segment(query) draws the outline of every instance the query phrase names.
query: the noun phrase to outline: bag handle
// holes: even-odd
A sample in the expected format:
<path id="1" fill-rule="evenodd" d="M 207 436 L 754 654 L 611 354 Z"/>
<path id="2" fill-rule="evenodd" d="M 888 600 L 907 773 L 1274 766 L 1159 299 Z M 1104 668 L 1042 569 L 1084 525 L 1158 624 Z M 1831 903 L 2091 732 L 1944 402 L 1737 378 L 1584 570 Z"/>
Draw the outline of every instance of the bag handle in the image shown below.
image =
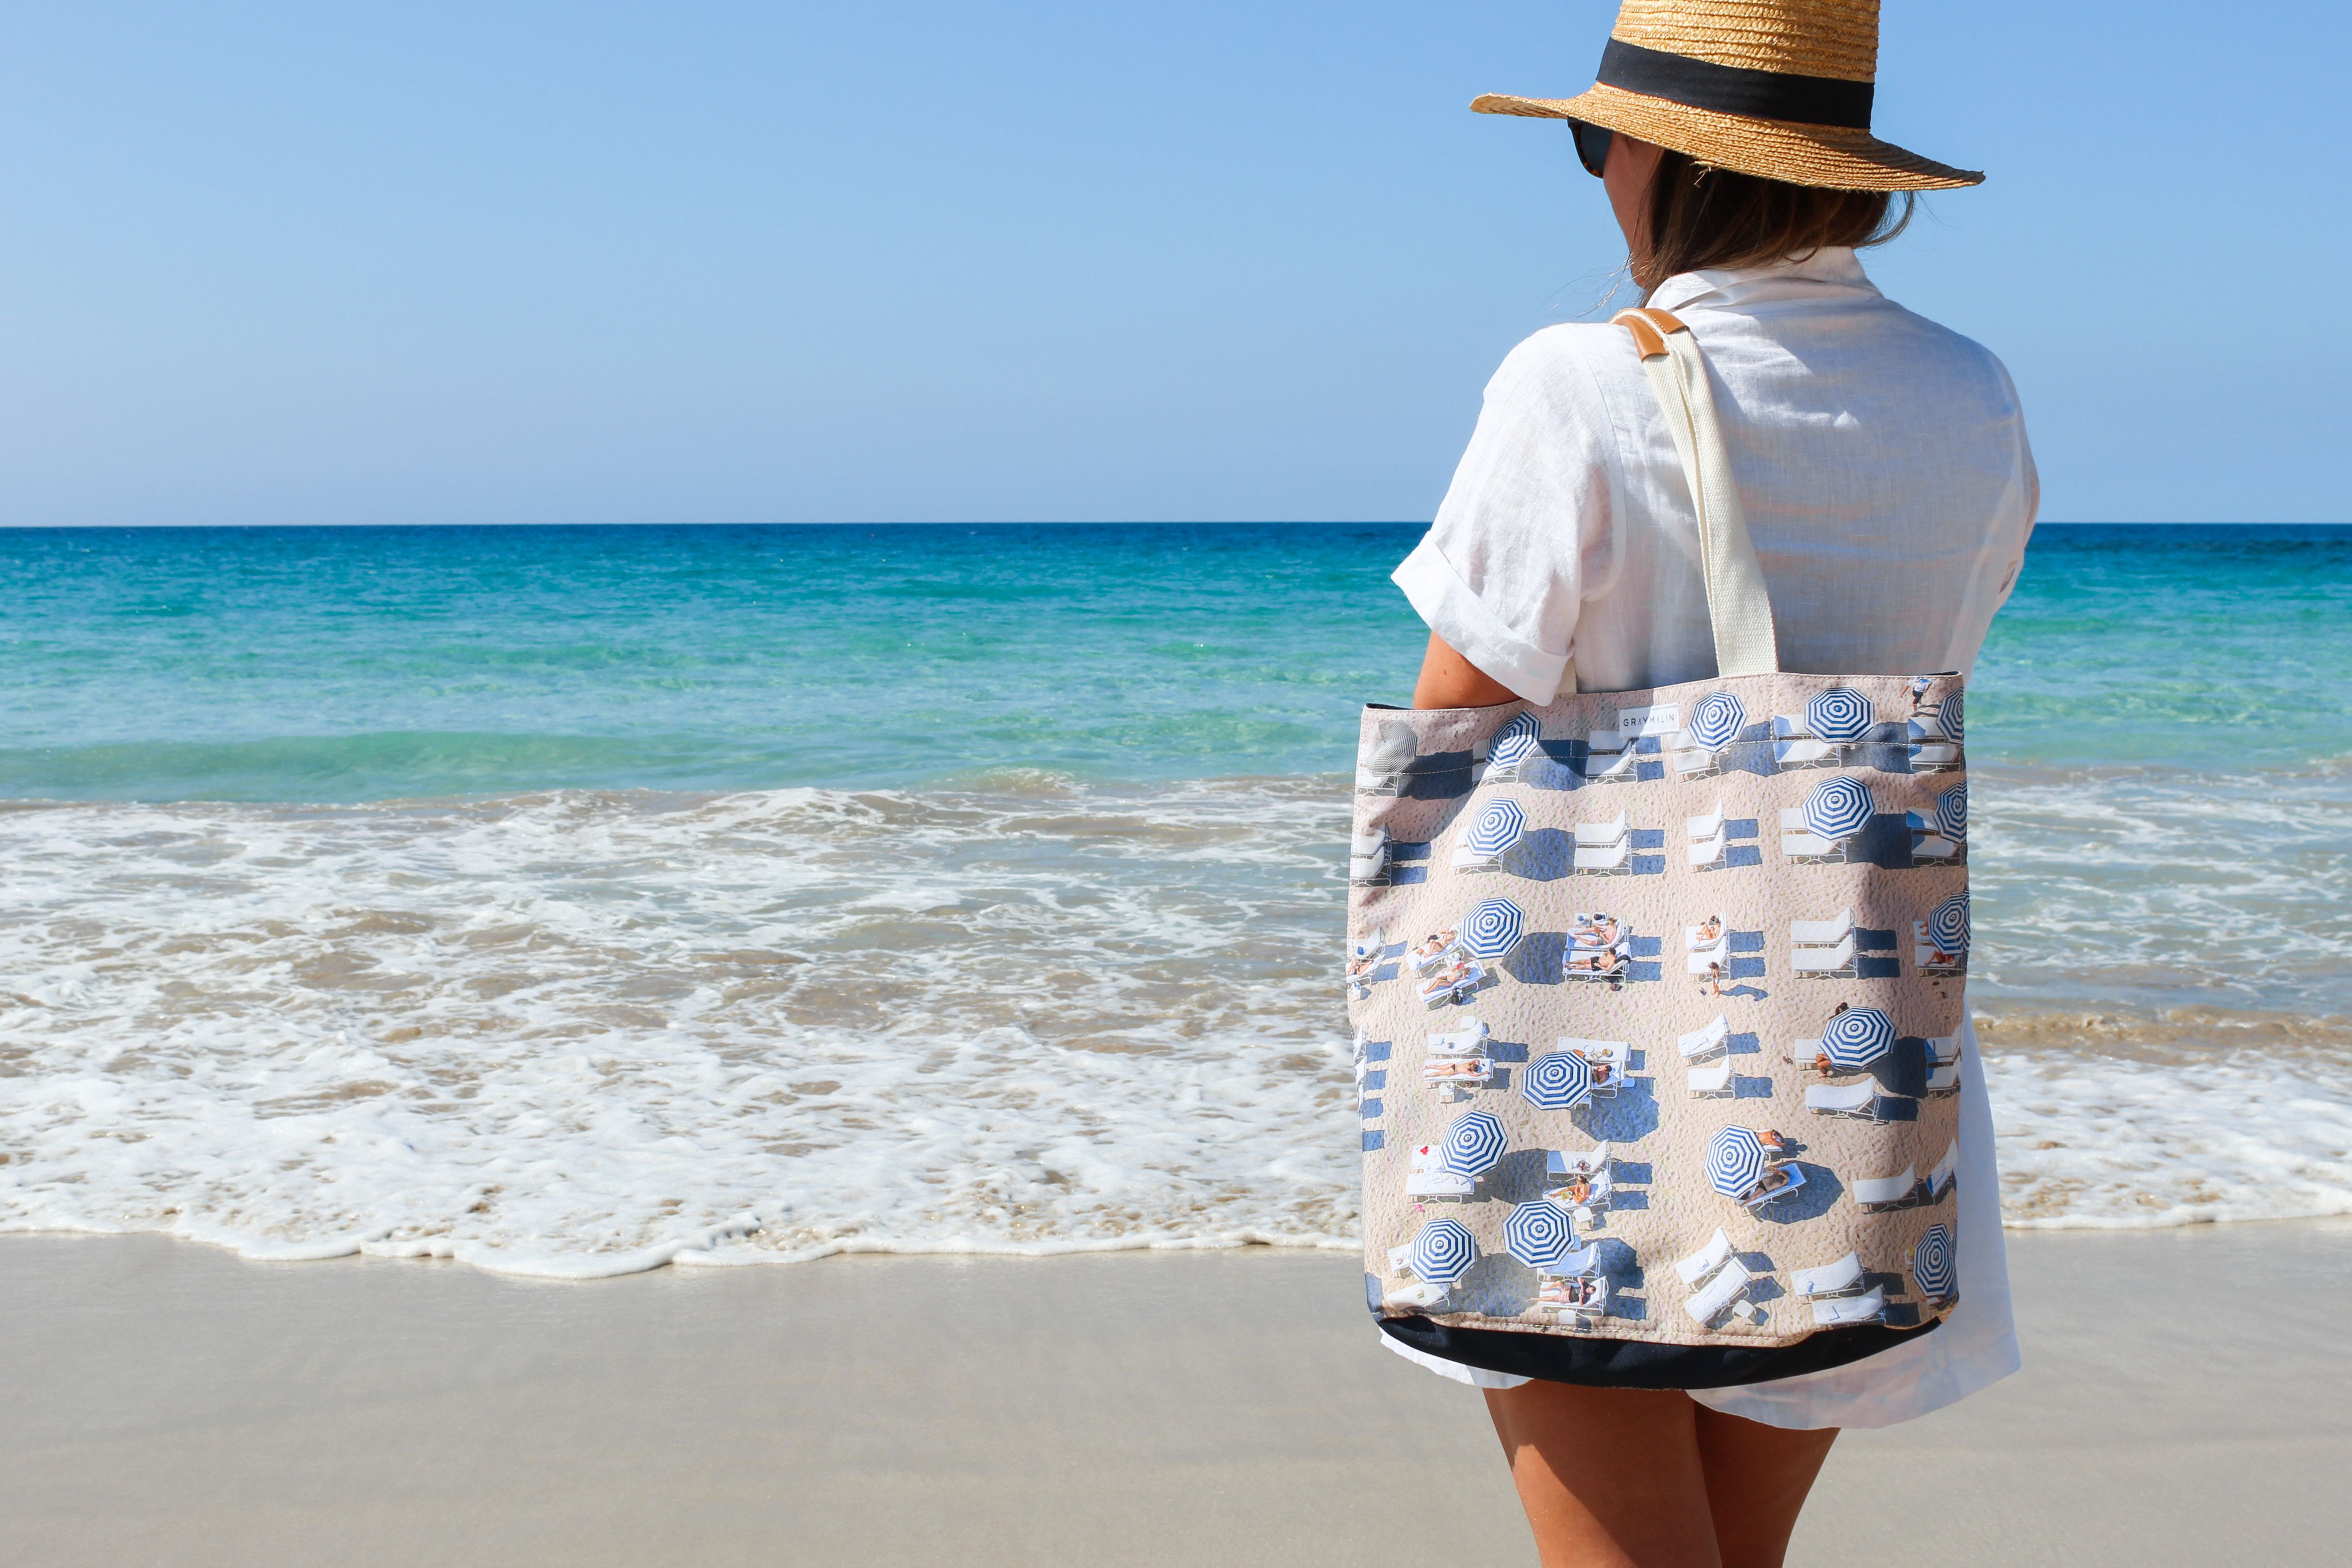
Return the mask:
<path id="1" fill-rule="evenodd" d="M 1620 311 L 1612 321 L 1629 329 L 1675 443 L 1696 510 L 1703 576 L 1720 676 L 1778 673 L 1780 666 L 1771 609 L 1759 559 L 1748 530 L 1718 424 L 1705 361 L 1685 323 L 1662 308 L 1640 308 Z M 1572 660 L 1562 690 L 1575 691 Z"/>

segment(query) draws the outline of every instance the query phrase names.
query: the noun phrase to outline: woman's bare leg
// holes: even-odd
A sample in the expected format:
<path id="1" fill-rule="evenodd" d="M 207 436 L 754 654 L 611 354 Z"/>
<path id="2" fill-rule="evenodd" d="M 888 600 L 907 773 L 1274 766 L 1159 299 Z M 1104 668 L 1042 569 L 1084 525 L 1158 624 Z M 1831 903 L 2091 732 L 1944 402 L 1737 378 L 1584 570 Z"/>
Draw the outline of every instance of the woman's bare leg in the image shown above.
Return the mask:
<path id="1" fill-rule="evenodd" d="M 1697 1436 L 1696 1416 L 1706 1414 L 1683 1393 L 1582 1387 L 1538 1381 L 1486 1396 L 1545 1568 L 1719 1568 L 1715 1527 Z"/>
<path id="2" fill-rule="evenodd" d="M 1780 1568 L 1800 1511 L 1838 1433 L 1835 1428 L 1803 1430 L 1780 1428 L 1719 1412 L 1694 1403 L 1696 1434 L 1720 1560 L 1725 1568 Z"/>

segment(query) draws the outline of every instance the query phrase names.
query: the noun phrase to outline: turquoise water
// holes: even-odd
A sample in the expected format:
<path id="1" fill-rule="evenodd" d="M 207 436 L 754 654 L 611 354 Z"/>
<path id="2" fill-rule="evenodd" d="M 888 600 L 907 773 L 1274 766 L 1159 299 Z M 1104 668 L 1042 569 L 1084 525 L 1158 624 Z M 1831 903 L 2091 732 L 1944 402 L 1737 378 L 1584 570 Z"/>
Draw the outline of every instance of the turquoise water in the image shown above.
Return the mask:
<path id="1" fill-rule="evenodd" d="M 0 533 L 0 1228 L 159 1228 L 281 1259 L 364 1250 L 580 1276 L 720 1254 L 799 1258 L 844 1248 L 1034 1250 L 1260 1239 L 1351 1246 L 1360 1127 L 1337 980 L 1357 705 L 1407 694 L 1424 636 L 1386 576 L 1415 528 L 1324 527 L 247 530 Z M 1970 687 L 1971 1005 L 1989 1049 L 2011 1223 L 2142 1226 L 2352 1210 L 2352 528 L 2042 528 Z"/>
<path id="2" fill-rule="evenodd" d="M 1416 538 L 1416 528 L 1321 525 L 1273 527 L 1015 527 L 79 530 L 0 533 L 0 798 L 347 801 L 583 788 L 919 787 L 1012 768 L 1096 780 L 1341 772 L 1350 764 L 1357 703 L 1407 692 L 1423 634 L 1385 575 Z M 1981 759 L 2047 765 L 2294 766 L 2352 754 L 2352 528 L 2044 528 L 1990 642 L 1971 695 L 1972 748 Z"/>

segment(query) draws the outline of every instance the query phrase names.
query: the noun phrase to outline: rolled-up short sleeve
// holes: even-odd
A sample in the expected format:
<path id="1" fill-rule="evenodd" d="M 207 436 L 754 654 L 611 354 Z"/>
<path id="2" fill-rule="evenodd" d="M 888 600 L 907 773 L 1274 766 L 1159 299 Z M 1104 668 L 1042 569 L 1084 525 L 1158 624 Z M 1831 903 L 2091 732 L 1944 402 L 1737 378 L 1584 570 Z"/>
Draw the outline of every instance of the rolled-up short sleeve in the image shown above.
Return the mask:
<path id="1" fill-rule="evenodd" d="M 1475 666 L 1528 701 L 1546 703 L 1557 695 L 1570 656 L 1580 601 L 1593 591 L 1587 555 L 1606 544 L 1611 526 L 1612 437 L 1598 390 L 1576 352 L 1589 327 L 1566 327 L 1541 332 L 1515 350 L 1487 385 L 1479 421 L 1432 528 L 1391 577 L 1433 632 Z"/>

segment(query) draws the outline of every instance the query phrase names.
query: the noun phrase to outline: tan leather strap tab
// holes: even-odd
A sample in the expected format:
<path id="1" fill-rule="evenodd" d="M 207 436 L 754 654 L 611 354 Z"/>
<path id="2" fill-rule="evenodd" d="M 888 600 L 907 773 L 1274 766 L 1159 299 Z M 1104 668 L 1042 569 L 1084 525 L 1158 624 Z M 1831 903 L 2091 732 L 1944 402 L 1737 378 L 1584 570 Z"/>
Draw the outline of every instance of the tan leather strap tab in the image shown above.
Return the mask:
<path id="1" fill-rule="evenodd" d="M 1627 328 L 1632 334 L 1641 358 L 1645 360 L 1666 355 L 1667 350 L 1664 337 L 1646 311 L 1639 308 L 1629 308 L 1616 313 L 1612 323 Z"/>

